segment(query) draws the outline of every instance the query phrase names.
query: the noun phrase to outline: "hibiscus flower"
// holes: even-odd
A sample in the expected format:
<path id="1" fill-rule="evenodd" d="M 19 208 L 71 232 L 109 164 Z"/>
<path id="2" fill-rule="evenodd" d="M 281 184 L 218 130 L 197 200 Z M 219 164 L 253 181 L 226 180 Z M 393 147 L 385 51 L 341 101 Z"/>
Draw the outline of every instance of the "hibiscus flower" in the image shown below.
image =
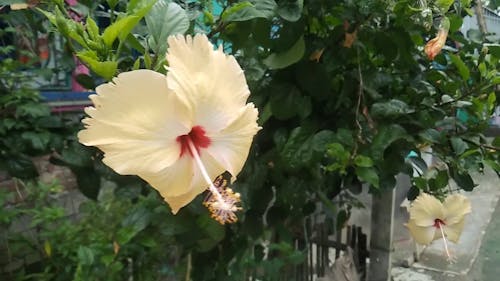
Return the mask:
<path id="1" fill-rule="evenodd" d="M 412 204 L 409 211 L 410 215 L 410 219 L 406 225 L 415 241 L 420 244 L 427 245 L 433 241 L 439 239 L 443 239 L 447 256 L 451 258 L 447 245 L 447 239 L 457 244 L 464 226 L 465 219 L 465 215 L 471 212 L 471 205 L 468 198 L 460 194 L 454 194 L 447 197 L 442 204 L 437 198 L 423 192 Z"/>
<path id="2" fill-rule="evenodd" d="M 168 38 L 169 48 L 167 52 L 168 72 L 166 76 L 150 70 L 139 70 L 122 73 L 112 81 L 96 88 L 96 95 L 89 96 L 95 105 L 84 110 L 90 116 L 82 121 L 86 128 L 78 134 L 79 141 L 85 145 L 96 146 L 104 152 L 103 162 L 121 175 L 138 175 L 158 191 L 170 206 L 174 214 L 208 188 L 212 194 L 209 204 L 213 216 L 221 223 L 234 221 L 234 212 L 238 210 L 239 194 L 228 189 L 214 186 L 213 181 L 226 170 L 234 177 L 240 172 L 246 160 L 254 136 L 260 128 L 257 123 L 258 112 L 253 103 L 246 103 L 250 93 L 242 70 L 233 56 L 225 55 L 221 48 L 215 50 L 205 35 L 172 36 Z"/>

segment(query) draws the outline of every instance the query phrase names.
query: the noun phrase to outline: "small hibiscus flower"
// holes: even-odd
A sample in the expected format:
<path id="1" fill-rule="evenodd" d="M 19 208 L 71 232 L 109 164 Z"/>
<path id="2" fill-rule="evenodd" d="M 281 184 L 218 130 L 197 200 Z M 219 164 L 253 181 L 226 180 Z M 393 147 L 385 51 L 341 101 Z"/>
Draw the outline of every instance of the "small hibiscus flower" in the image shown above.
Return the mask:
<path id="1" fill-rule="evenodd" d="M 148 70 L 139 70 L 123 73 L 112 81 L 96 88 L 97 94 L 90 97 L 94 105 L 84 111 L 91 117 L 83 119 L 86 128 L 79 133 L 79 141 L 85 145 L 99 147 L 104 153 L 103 162 L 121 175 L 137 175 L 145 180 L 160 193 L 175 213 L 208 188 L 212 195 L 208 203 L 213 216 L 222 223 L 235 221 L 234 212 L 238 210 L 239 194 L 228 189 L 214 186 L 213 181 L 226 170 L 234 177 L 240 172 L 246 160 L 254 136 L 260 128 L 257 124 L 258 112 L 253 103 L 247 103 L 249 91 L 244 74 L 234 57 L 224 54 L 221 48 L 215 50 L 205 35 L 187 36 L 169 36 L 167 58 L 169 64 L 167 76 Z"/>
<path id="2" fill-rule="evenodd" d="M 471 205 L 468 198 L 460 194 L 454 194 L 447 197 L 442 204 L 438 199 L 428 194 L 424 193 L 417 197 L 411 206 L 409 211 L 410 215 L 410 219 L 406 225 L 416 242 L 420 244 L 429 245 L 432 241 L 443 238 L 447 256 L 451 259 L 447 244 L 447 239 L 457 244 L 464 226 L 465 219 L 465 215 L 471 212 Z"/>

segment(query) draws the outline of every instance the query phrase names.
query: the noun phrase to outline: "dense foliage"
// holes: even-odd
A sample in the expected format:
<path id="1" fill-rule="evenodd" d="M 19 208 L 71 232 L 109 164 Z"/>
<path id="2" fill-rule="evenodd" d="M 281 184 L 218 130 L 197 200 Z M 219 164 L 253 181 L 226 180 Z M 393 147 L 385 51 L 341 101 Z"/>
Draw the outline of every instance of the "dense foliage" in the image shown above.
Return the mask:
<path id="1" fill-rule="evenodd" d="M 83 1 L 71 8 L 82 14 L 82 22 L 73 20 L 68 11 L 70 7 L 61 0 L 47 3 L 25 13 L 41 12 L 67 40 L 68 47 L 93 71 L 94 76 L 80 79 L 92 88 L 100 79 L 109 80 L 120 72 L 143 67 L 164 72 L 166 39 L 170 34 L 206 32 L 214 43 L 223 45 L 225 51 L 235 56 L 244 70 L 252 93 L 251 100 L 259 107 L 261 130 L 257 136 L 245 168 L 233 188 L 241 193 L 244 210 L 239 214 L 240 222 L 229 226 L 221 226 L 208 219 L 208 213 L 197 200 L 174 216 L 144 182 L 134 177 L 121 177 L 102 164 L 98 150 L 82 147 L 69 137 L 55 162 L 69 166 L 76 174 L 82 193 L 96 199 L 103 179 L 116 183 L 116 198 L 88 204 L 94 209 L 82 211 L 85 218 L 76 229 L 65 228 L 70 238 L 75 231 L 88 233 L 89 237 L 75 237 L 74 248 L 65 255 L 58 251 L 59 244 L 51 244 L 53 254 L 46 257 L 48 264 L 64 264 L 64 269 L 47 267 L 48 274 L 56 272 L 59 280 L 67 280 L 85 271 L 88 280 L 122 280 L 126 274 L 133 274 L 139 280 L 159 279 L 141 266 L 176 266 L 171 273 L 178 276 L 191 275 L 192 280 L 244 280 L 252 275 L 265 280 L 277 280 L 288 267 L 303 261 L 305 253 L 294 248 L 294 239 L 310 237 L 304 226 L 307 218 L 321 213 L 326 216 L 332 230 L 343 225 L 364 183 L 373 194 L 395 187 L 395 174 L 404 173 L 412 176 L 412 185 L 408 196 L 411 200 L 423 191 L 439 196 L 450 193 L 449 180 L 454 180 L 460 189 L 471 191 L 475 186 L 469 172 L 484 170 L 486 164 L 499 173 L 499 138 L 492 139 L 483 136 L 498 99 L 500 45 L 486 42 L 478 31 L 468 31 L 468 39 L 459 31 L 463 17 L 471 13 L 470 0 L 409 1 L 369 0 L 356 1 L 284 0 L 216 1 L 167 1 L 163 0 L 107 1 Z M 445 17 L 451 22 L 447 45 L 434 61 L 429 60 L 423 50 L 425 43 L 434 37 L 440 24 Z M 101 275 L 100 269 L 111 263 L 117 268 L 116 275 Z M 428 168 L 422 158 L 425 153 L 431 153 L 437 162 Z M 114 242 L 124 250 L 112 258 Z M 107 225 L 108 220 L 120 220 L 121 226 Z M 54 231 L 49 239 L 60 240 Z"/>

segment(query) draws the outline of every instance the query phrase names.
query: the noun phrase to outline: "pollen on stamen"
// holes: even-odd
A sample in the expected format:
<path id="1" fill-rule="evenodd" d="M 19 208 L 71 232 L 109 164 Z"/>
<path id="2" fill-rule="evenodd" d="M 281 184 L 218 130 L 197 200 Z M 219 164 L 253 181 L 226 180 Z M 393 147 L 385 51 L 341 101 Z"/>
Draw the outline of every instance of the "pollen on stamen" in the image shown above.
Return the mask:
<path id="1" fill-rule="evenodd" d="M 222 198 L 222 202 L 218 199 L 216 195 L 212 193 L 209 188 L 209 193 L 205 199 L 203 205 L 208 208 L 212 218 L 218 222 L 223 225 L 227 223 L 235 223 L 238 219 L 236 215 L 236 212 L 242 209 L 239 205 L 241 201 L 239 193 L 235 193 L 231 188 L 227 187 L 227 180 L 223 179 L 222 176 L 218 176 L 214 182 L 214 185 L 217 189 Z"/>

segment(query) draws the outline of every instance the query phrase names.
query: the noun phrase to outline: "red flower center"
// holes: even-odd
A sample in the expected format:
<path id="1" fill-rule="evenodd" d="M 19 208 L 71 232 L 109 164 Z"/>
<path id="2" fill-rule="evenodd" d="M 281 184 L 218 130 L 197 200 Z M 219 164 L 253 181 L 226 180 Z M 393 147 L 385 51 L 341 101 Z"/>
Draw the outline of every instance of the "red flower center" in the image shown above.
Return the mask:
<path id="1" fill-rule="evenodd" d="M 189 145 L 189 141 L 191 141 L 197 150 L 199 154 L 201 148 L 206 148 L 210 145 L 211 141 L 205 134 L 205 130 L 200 126 L 194 126 L 188 134 L 179 136 L 175 140 L 181 145 L 180 158 L 187 152 L 192 156 L 193 156 Z"/>
<path id="2" fill-rule="evenodd" d="M 441 228 L 441 225 L 447 225 L 440 219 L 435 219 L 434 223 L 434 227 L 439 228 Z"/>

